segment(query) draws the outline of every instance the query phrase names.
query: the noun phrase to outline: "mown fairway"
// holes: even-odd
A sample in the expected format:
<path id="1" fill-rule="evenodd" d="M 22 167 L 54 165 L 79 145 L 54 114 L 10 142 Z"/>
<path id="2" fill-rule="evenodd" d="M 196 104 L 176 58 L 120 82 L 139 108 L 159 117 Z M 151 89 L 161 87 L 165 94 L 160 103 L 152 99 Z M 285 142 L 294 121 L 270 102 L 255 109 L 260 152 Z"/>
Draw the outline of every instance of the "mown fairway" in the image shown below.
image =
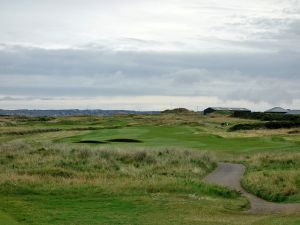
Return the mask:
<path id="1" fill-rule="evenodd" d="M 288 224 L 293 225 L 300 224 L 300 215 L 255 215 L 245 212 L 249 206 L 248 201 L 238 193 L 225 188 L 203 183 L 202 178 L 214 169 L 218 161 L 240 162 L 247 166 L 247 172 L 242 183 L 247 190 L 269 200 L 279 202 L 300 202 L 300 132 L 296 129 L 289 129 L 228 132 L 228 127 L 241 123 L 253 123 L 258 121 L 233 118 L 225 115 L 215 115 L 206 117 L 192 113 L 182 114 L 140 115 L 124 115 L 108 117 L 72 117 L 48 118 L 0 117 L 0 225 L 20 224 L 67 224 L 199 224 Z M 228 122 L 229 126 L 221 126 L 223 122 Z"/>
<path id="2" fill-rule="evenodd" d="M 250 153 L 262 151 L 276 151 L 284 149 L 295 150 L 299 148 L 299 141 L 289 141 L 281 137 L 276 136 L 258 137 L 223 137 L 220 135 L 207 133 L 207 130 L 202 129 L 197 126 L 193 127 L 185 125 L 161 126 L 156 126 L 150 125 L 146 126 L 126 127 L 114 129 L 104 129 L 88 132 L 59 140 L 59 142 L 77 143 L 84 142 L 100 142 L 97 144 L 111 144 L 124 146 L 124 141 L 126 144 L 126 140 L 112 143 L 113 140 L 117 139 L 127 139 L 141 142 L 136 146 L 163 147 L 175 147 L 192 148 L 204 150 L 217 151 L 225 153 L 237 153 L 246 152 Z"/>

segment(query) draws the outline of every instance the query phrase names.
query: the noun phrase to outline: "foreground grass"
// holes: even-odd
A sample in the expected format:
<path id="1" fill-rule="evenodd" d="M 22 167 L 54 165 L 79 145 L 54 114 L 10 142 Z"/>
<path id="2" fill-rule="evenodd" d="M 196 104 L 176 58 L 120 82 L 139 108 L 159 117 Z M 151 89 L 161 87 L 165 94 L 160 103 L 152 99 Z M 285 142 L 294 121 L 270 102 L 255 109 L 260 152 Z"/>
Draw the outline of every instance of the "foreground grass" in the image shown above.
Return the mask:
<path id="1" fill-rule="evenodd" d="M 299 224 L 299 217 L 295 216 L 267 216 L 248 215 L 240 211 L 240 206 L 245 203 L 241 200 L 234 200 L 218 198 L 188 196 L 163 193 L 164 194 L 127 195 L 123 194 L 117 195 L 109 195 L 85 192 L 86 193 L 76 194 L 37 195 L 8 196 L 0 197 L 4 212 L 10 215 L 19 224 L 43 224 L 106 224 L 158 224 L 229 224 L 244 225 L 253 224 L 269 225 L 278 224 Z M 13 222 L 6 225 L 14 224 Z"/>
<path id="2" fill-rule="evenodd" d="M 297 224 L 299 218 L 295 216 L 264 216 L 250 215 L 244 212 L 249 203 L 237 193 L 224 188 L 202 183 L 201 178 L 215 167 L 214 158 L 209 154 L 201 152 L 172 149 L 130 149 L 83 147 L 74 148 L 67 145 L 60 145 L 19 141 L 14 141 L 1 145 L 0 214 L 1 221 L 8 225 L 13 224 L 28 224 L 32 225 L 55 224 L 150 224 L 280 224 L 284 223 Z"/>
<path id="3" fill-rule="evenodd" d="M 0 210 L 3 215 L 10 215 L 2 218 L 23 224 L 145 224 L 145 216 L 150 218 L 156 215 L 157 220 L 151 224 L 160 224 L 162 220 L 172 222 L 184 222 L 187 218 L 184 214 L 175 218 L 173 210 L 171 214 L 170 208 L 184 207 L 180 210 L 187 210 L 195 207 L 207 213 L 205 205 L 210 204 L 213 210 L 221 211 L 240 211 L 248 207 L 248 202 L 237 193 L 224 188 L 202 183 L 200 179 L 217 165 L 211 155 L 201 152 L 170 149 L 145 150 L 141 149 L 111 149 L 88 147 L 71 148 L 67 145 L 59 145 L 36 143 L 29 144 L 23 141 L 13 141 L 0 146 L 0 158 L 1 166 L 0 179 L 1 203 Z"/>

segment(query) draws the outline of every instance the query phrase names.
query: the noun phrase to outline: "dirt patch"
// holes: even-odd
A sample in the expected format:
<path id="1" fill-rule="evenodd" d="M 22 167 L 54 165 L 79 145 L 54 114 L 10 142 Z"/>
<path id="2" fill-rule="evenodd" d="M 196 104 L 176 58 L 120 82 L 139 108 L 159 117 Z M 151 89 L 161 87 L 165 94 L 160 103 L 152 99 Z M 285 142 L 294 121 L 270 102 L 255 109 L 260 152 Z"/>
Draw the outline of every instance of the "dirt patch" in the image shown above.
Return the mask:
<path id="1" fill-rule="evenodd" d="M 240 191 L 243 195 L 249 199 L 251 206 L 249 212 L 254 213 L 280 213 L 291 214 L 300 213 L 300 203 L 275 203 L 266 201 L 255 196 L 247 192 L 241 187 L 240 182 L 243 175 L 245 171 L 245 166 L 241 164 L 224 163 L 220 163 L 216 169 L 210 174 L 206 177 L 204 179 L 205 182 L 225 186 L 235 190 Z"/>
<path id="2" fill-rule="evenodd" d="M 142 141 L 135 139 L 121 138 L 117 138 L 115 139 L 111 139 L 106 141 L 109 142 L 116 142 L 131 143 L 143 143 Z"/>
<path id="3" fill-rule="evenodd" d="M 96 144 L 102 144 L 117 143 L 115 142 L 122 143 L 144 143 L 140 140 L 135 139 L 121 138 L 117 138 L 115 139 L 111 139 L 103 141 L 91 140 L 84 140 L 76 142 L 77 143 Z"/>
<path id="4" fill-rule="evenodd" d="M 289 131 L 288 134 L 299 134 L 300 132 L 300 130 L 291 130 L 293 131 Z"/>
<path id="5" fill-rule="evenodd" d="M 83 141 L 79 141 L 75 143 L 81 143 L 96 144 L 107 144 L 108 142 L 103 141 L 89 140 L 81 140 Z"/>

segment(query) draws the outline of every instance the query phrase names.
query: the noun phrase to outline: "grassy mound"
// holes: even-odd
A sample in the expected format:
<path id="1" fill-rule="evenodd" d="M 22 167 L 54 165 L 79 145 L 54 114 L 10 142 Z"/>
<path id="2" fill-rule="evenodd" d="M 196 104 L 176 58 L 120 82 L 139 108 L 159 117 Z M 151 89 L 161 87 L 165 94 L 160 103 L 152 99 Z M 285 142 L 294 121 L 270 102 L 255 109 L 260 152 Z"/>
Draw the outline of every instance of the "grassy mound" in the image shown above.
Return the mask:
<path id="1" fill-rule="evenodd" d="M 176 108 L 174 109 L 170 109 L 162 111 L 161 113 L 166 114 L 180 114 L 191 113 L 193 112 L 185 108 Z"/>

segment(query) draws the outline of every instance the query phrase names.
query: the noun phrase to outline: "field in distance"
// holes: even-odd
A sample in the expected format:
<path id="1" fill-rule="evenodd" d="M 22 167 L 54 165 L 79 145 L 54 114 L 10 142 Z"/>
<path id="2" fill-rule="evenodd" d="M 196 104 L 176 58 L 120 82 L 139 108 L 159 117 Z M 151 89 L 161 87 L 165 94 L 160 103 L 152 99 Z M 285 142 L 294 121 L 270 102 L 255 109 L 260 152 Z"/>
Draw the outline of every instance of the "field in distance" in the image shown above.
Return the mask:
<path id="1" fill-rule="evenodd" d="M 165 224 L 262 224 L 288 224 L 293 225 L 300 224 L 300 214 L 283 215 L 257 214 L 248 213 L 249 201 L 237 192 L 227 188 L 204 183 L 201 179 L 215 168 L 218 162 L 242 162 L 248 169 L 241 183 L 246 190 L 268 201 L 284 203 L 300 203 L 300 128 L 247 130 L 230 132 L 229 130 L 233 125 L 258 123 L 258 120 L 235 118 L 228 115 L 213 114 L 206 116 L 190 112 L 152 115 L 135 115 L 56 117 L 24 117 L 0 116 L 0 224 L 48 224 Z"/>

